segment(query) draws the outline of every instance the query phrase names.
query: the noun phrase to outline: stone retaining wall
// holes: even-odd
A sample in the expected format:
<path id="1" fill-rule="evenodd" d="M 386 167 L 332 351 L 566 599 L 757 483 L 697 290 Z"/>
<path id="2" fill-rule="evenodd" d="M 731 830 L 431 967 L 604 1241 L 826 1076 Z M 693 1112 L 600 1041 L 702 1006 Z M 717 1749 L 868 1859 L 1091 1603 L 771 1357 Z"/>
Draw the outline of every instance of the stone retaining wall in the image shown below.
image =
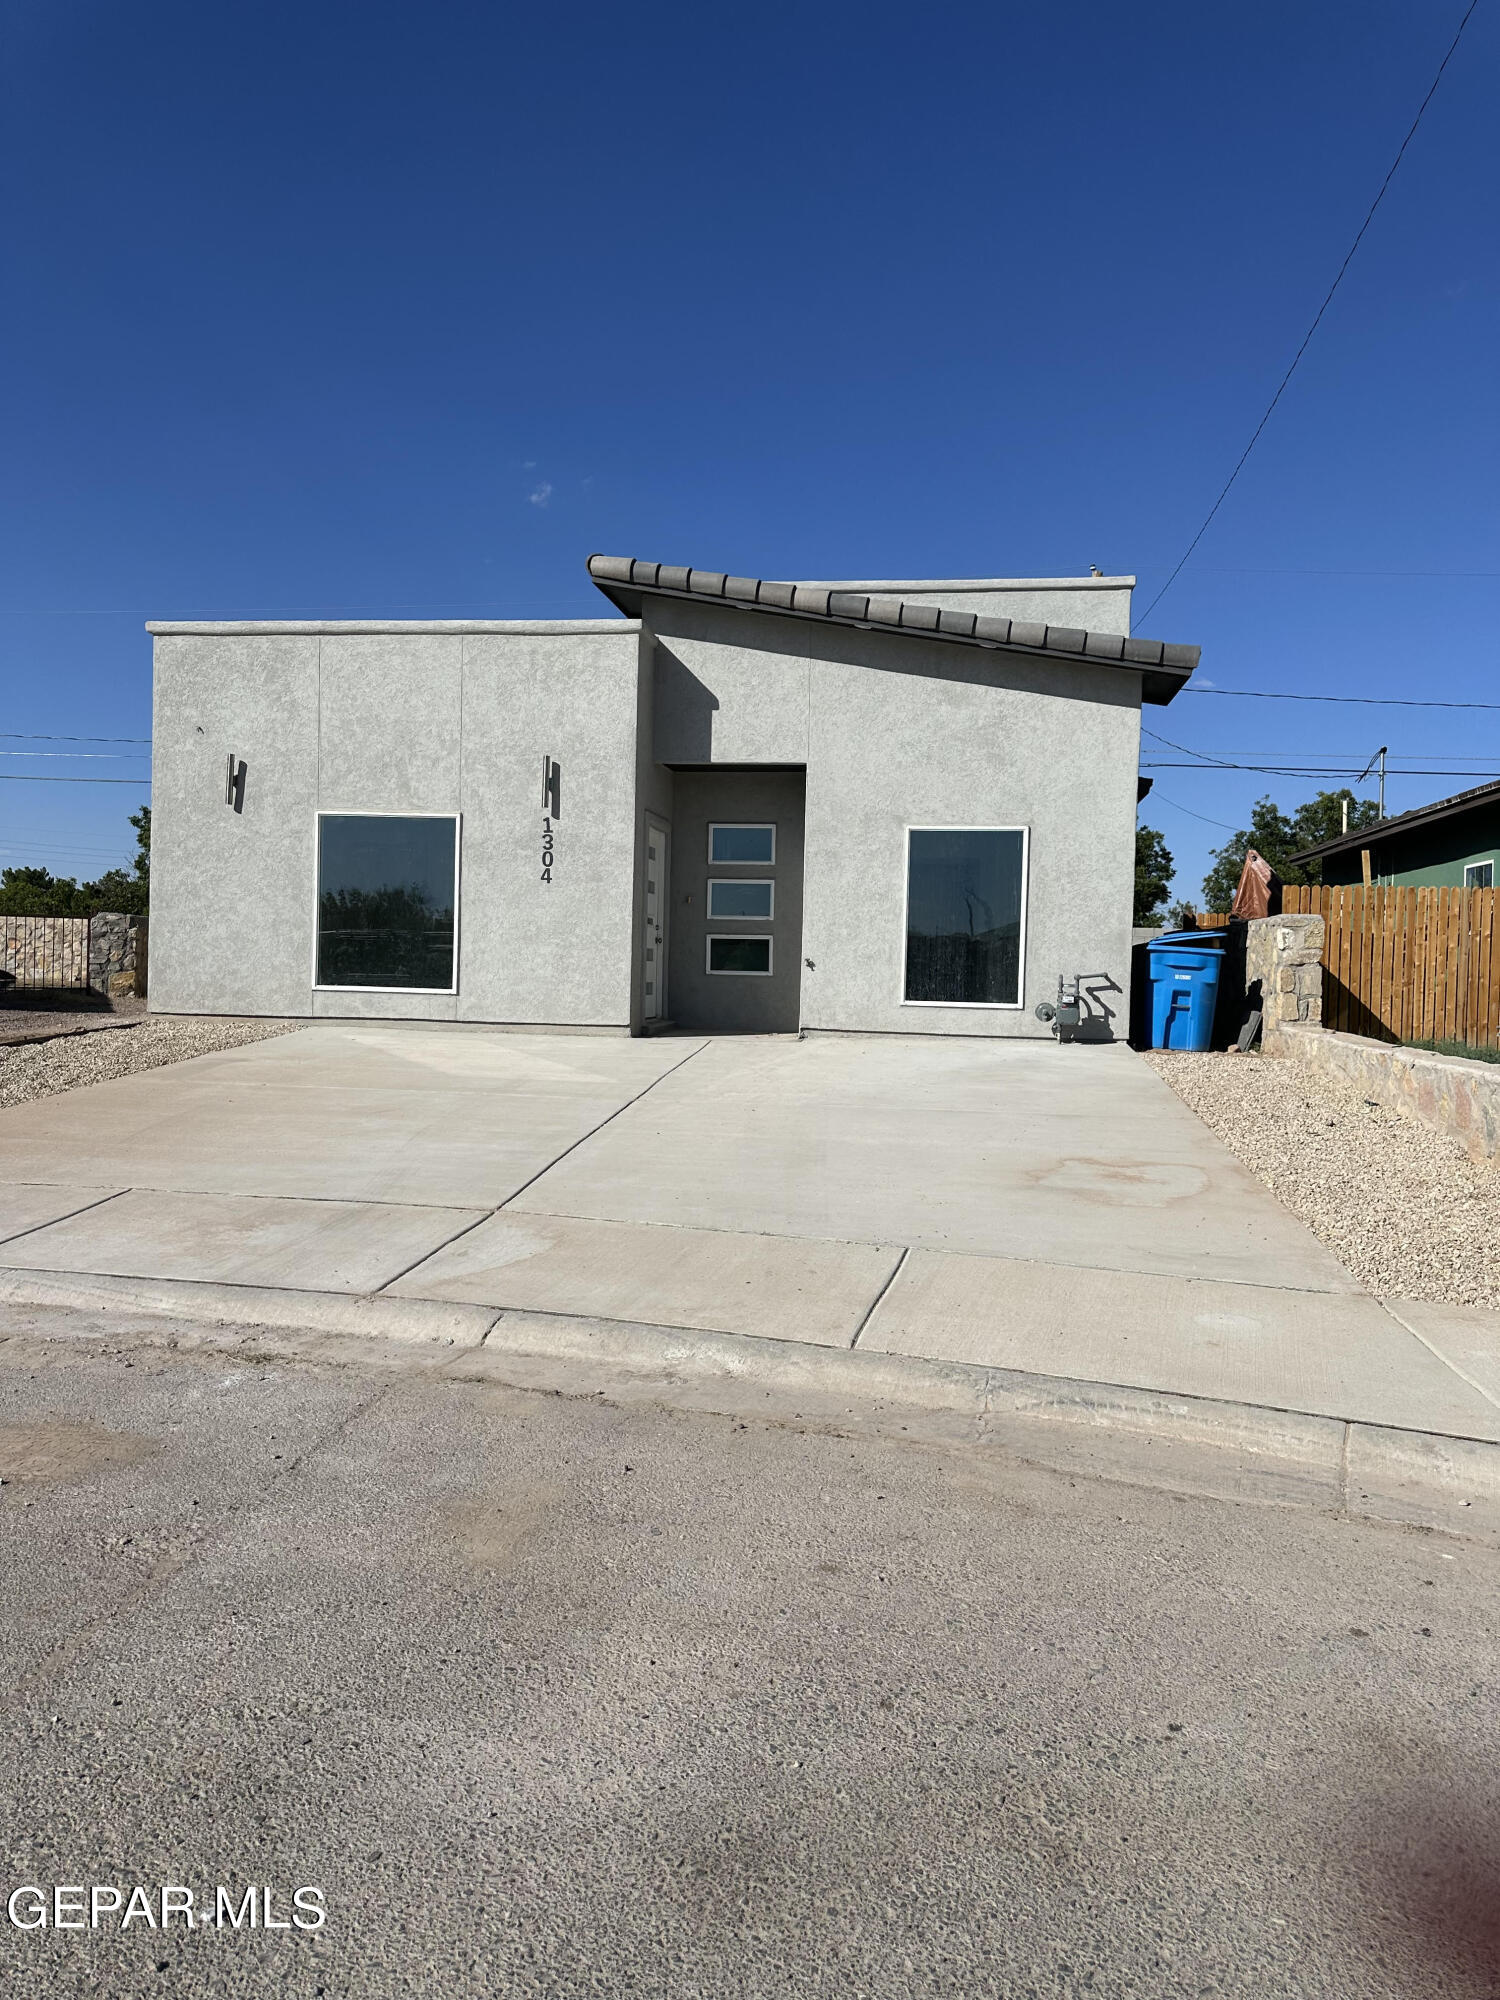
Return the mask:
<path id="1" fill-rule="evenodd" d="M 1266 1051 L 1303 1062 L 1356 1083 L 1368 1099 L 1458 1139 L 1474 1160 L 1500 1159 L 1500 1064 L 1441 1055 L 1333 1031 L 1303 1022 L 1282 1026 L 1275 1047 Z"/>

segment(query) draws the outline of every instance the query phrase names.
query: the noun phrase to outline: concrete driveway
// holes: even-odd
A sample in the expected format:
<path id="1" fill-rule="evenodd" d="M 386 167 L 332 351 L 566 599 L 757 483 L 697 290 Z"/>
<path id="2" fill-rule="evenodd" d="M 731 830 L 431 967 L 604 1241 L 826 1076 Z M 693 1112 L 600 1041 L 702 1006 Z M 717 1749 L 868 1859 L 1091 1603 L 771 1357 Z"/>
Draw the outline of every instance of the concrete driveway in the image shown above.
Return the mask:
<path id="1" fill-rule="evenodd" d="M 1372 1298 L 1129 1049 L 882 1038 L 603 1038 L 395 1024 L 322 1023 L 290 1035 L 0 1112 L 0 1268 L 451 1302 L 975 1363 L 1500 1440 L 1500 1344 L 1473 1326 L 1420 1329 Z M 1443 1352 L 1449 1336 L 1469 1343 L 1461 1372 Z"/>

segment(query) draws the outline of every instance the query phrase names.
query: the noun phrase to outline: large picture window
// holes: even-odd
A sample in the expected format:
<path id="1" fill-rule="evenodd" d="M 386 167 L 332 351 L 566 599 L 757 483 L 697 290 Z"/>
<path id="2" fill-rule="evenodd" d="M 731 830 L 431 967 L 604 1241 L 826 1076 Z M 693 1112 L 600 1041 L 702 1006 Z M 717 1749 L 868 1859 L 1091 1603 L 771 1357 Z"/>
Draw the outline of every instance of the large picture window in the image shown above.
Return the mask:
<path id="1" fill-rule="evenodd" d="M 1026 872 L 1026 830 L 1019 828 L 909 830 L 908 838 L 907 919 L 904 1001 L 916 1004 L 984 1006 L 1019 1006 L 1022 998 Z"/>
<path id="2" fill-rule="evenodd" d="M 456 984 L 456 912 L 458 869 L 458 820 L 452 816 L 323 813 L 318 820 L 317 985 L 323 987 L 452 992 Z"/>

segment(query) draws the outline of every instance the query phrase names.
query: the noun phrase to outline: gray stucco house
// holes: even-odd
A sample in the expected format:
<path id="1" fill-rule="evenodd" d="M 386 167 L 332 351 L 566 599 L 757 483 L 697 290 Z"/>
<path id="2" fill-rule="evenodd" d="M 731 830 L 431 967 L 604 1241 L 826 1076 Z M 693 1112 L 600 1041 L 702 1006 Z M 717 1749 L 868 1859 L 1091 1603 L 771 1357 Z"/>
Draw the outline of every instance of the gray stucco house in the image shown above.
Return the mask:
<path id="1" fill-rule="evenodd" d="M 576 621 L 156 623 L 151 1004 L 158 1011 L 427 1019 L 604 1030 L 838 1031 L 1045 1036 L 1034 1005 L 1055 995 L 1059 975 L 1091 974 L 1121 1023 L 1127 1015 L 1140 704 L 1169 702 L 1197 665 L 1198 649 L 1129 637 L 1131 577 L 793 585 L 596 555 L 589 573 L 619 615 Z"/>

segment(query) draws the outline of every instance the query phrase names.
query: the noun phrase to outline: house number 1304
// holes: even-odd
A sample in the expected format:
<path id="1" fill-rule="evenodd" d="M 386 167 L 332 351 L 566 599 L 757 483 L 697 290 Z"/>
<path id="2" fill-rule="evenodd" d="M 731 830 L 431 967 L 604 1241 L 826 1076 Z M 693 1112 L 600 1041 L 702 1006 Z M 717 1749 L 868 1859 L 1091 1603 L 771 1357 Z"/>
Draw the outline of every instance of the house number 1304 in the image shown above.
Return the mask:
<path id="1" fill-rule="evenodd" d="M 553 821 L 560 816 L 561 798 L 561 780 L 560 765 L 549 755 L 543 758 L 543 800 L 544 814 L 542 823 L 541 882 L 551 884 L 554 856 L 554 838 Z"/>

